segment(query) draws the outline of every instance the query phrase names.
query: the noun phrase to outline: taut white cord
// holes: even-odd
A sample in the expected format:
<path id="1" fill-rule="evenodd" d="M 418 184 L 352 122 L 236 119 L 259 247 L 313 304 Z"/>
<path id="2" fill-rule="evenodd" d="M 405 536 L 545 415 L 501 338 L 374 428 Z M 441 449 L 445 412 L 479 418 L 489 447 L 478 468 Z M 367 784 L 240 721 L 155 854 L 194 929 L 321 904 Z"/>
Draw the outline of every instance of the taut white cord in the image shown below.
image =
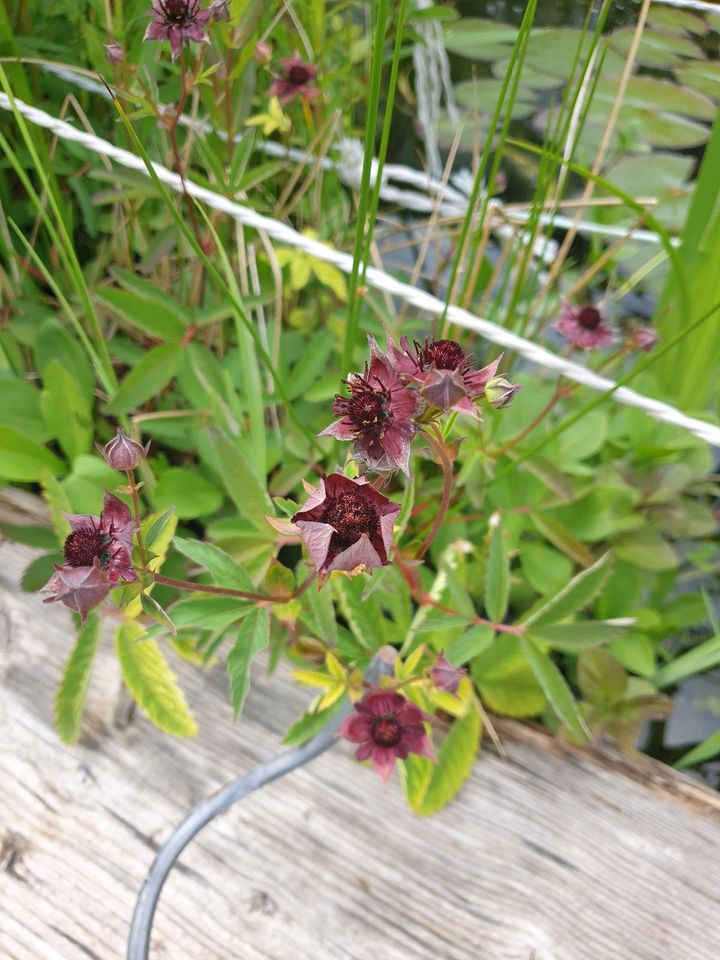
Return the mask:
<path id="1" fill-rule="evenodd" d="M 566 359 L 512 332 L 455 305 L 447 307 L 447 320 L 457 325 L 475 331 L 493 343 L 518 353 L 530 362 L 575 382 L 602 392 L 614 390 L 613 397 L 621 403 L 641 409 L 652 418 L 680 427 L 720 448 L 720 428 L 684 414 L 669 404 L 647 397 L 597 374 L 579 364 Z M 178 193 L 186 192 L 208 206 L 230 216 L 249 227 L 265 231 L 271 237 L 282 244 L 300 249 L 318 259 L 332 264 L 347 274 L 354 268 L 352 256 L 302 234 L 282 222 L 266 216 L 186 179 L 183 184 L 181 177 L 158 163 L 153 162 L 152 166 L 159 180 Z M 124 166 L 148 174 L 143 159 L 102 139 L 79 129 L 15 98 L 12 103 L 7 95 L 0 93 L 0 109 L 10 110 L 14 107 L 32 123 L 47 129 L 61 139 L 77 143 Z M 439 298 L 403 282 L 375 267 L 367 266 L 366 282 L 374 288 L 402 299 L 418 309 L 437 316 L 446 312 L 445 304 Z"/>

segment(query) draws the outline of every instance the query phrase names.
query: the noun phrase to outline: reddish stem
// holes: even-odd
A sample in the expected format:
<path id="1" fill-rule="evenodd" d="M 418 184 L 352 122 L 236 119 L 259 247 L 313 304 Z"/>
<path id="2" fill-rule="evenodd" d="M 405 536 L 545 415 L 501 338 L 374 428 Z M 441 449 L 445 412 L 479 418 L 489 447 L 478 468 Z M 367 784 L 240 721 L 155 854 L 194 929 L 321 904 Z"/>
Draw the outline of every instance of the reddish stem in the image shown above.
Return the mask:
<path id="1" fill-rule="evenodd" d="M 276 604 L 288 603 L 302 595 L 314 580 L 316 575 L 314 571 L 289 595 L 279 596 L 249 592 L 213 585 L 199 584 L 191 581 L 167 577 L 152 571 L 146 570 L 154 582 L 182 590 L 207 593 L 215 595 L 226 596 L 258 602 L 266 602 Z"/>

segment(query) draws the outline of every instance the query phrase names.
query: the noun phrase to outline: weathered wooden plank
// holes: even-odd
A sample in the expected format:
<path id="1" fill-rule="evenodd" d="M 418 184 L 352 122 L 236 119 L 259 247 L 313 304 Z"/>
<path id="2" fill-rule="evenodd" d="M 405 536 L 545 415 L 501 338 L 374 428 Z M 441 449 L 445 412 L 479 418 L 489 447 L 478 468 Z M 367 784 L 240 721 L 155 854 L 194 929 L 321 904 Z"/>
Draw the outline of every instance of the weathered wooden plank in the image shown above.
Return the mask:
<path id="1" fill-rule="evenodd" d="M 527 726 L 501 724 L 508 760 L 499 759 L 488 746 L 456 804 L 432 820 L 416 819 L 405 808 L 397 782 L 386 791 L 370 771 L 355 766 L 344 743 L 304 769 L 254 795 L 209 828 L 186 853 L 163 893 L 152 956 L 177 960 L 337 960 L 716 960 L 720 938 L 720 797 L 699 784 L 648 760 L 637 767 L 601 751 L 578 752 Z M 284 672 L 269 679 L 257 670 L 243 720 L 233 725 L 223 670 L 206 673 L 175 663 L 201 727 L 197 741 L 176 741 L 158 734 L 140 717 L 124 723 L 118 672 L 109 643 L 102 648 L 91 683 L 88 714 L 80 744 L 71 748 L 59 744 L 52 729 L 52 696 L 72 639 L 65 610 L 18 593 L 16 583 L 31 551 L 4 543 L 0 545 L 0 844 L 0 956 L 5 960 L 105 960 L 122 957 L 135 896 L 157 846 L 191 805 L 232 777 L 277 753 L 282 733 L 303 707 L 303 697 Z M 11 494 L 15 522 L 20 508 L 36 513 L 36 501 Z"/>

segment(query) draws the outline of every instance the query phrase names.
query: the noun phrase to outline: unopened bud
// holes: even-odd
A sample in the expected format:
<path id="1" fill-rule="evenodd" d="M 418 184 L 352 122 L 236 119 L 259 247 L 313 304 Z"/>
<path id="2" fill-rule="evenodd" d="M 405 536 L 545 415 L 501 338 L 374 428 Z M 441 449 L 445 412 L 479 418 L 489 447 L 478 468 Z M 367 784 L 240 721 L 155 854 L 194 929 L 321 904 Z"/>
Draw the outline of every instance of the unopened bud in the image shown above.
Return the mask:
<path id="1" fill-rule="evenodd" d="M 135 469 L 146 457 L 149 449 L 150 442 L 144 447 L 123 432 L 122 428 L 118 427 L 116 435 L 105 447 L 101 447 L 96 443 L 96 447 L 111 468 L 120 471 L 127 471 Z"/>
<path id="2" fill-rule="evenodd" d="M 106 60 L 112 65 L 116 65 L 124 61 L 125 57 L 125 50 L 121 45 L 116 42 L 113 42 L 105 45 Z"/>
<path id="3" fill-rule="evenodd" d="M 485 388 L 485 396 L 490 404 L 496 409 L 504 409 L 510 404 L 514 396 L 521 388 L 521 384 L 511 384 L 504 376 L 497 376 L 490 379 Z"/>
<path id="4" fill-rule="evenodd" d="M 633 332 L 631 339 L 631 346 L 637 349 L 645 352 L 649 352 L 654 348 L 658 341 L 658 334 L 654 327 L 650 326 L 643 326 Z"/>
<path id="5" fill-rule="evenodd" d="M 208 9 L 212 19 L 218 22 L 224 22 L 230 20 L 229 0 L 213 0 Z"/>
<path id="6" fill-rule="evenodd" d="M 264 65 L 270 62 L 272 58 L 272 48 L 270 44 L 264 41 L 258 41 L 255 45 L 253 56 L 254 62 Z"/>

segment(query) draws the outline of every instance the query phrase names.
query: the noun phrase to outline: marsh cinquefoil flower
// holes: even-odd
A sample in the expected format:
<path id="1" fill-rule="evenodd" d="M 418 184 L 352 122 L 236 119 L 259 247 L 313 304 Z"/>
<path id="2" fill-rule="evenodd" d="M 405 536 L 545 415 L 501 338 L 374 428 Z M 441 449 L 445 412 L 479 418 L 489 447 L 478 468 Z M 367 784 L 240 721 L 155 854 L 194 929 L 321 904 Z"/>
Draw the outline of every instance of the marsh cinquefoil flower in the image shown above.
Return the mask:
<path id="1" fill-rule="evenodd" d="M 401 507 L 381 494 L 363 478 L 353 480 L 337 472 L 323 477 L 299 512 L 294 515 L 292 522 L 297 525 L 321 580 L 334 570 L 349 571 L 369 570 L 388 564 L 394 521 Z"/>
<path id="2" fill-rule="evenodd" d="M 352 440 L 355 455 L 377 473 L 389 473 L 399 469 L 409 476 L 409 457 L 410 443 L 418 428 L 413 420 L 422 405 L 419 397 L 405 386 L 396 371 L 392 368 L 374 340 L 370 337 L 371 361 L 366 367 L 364 375 L 352 374 L 344 381 L 350 393 L 349 397 L 336 395 L 332 411 L 341 417 L 318 436 L 332 436 L 341 440 Z"/>
<path id="3" fill-rule="evenodd" d="M 87 611 L 98 605 L 120 580 L 133 581 L 138 579 L 132 567 L 132 541 L 136 524 L 127 505 L 112 494 L 106 493 L 100 517 L 88 515 L 67 515 L 72 530 L 64 543 L 64 564 L 56 565 L 56 572 L 43 589 L 52 594 L 45 602 L 60 601 L 86 618 Z"/>
<path id="4" fill-rule="evenodd" d="M 397 692 L 373 687 L 363 698 L 354 705 L 354 712 L 344 722 L 338 734 L 353 743 L 359 744 L 355 758 L 360 761 L 368 759 L 386 783 L 395 768 L 397 759 L 404 760 L 412 753 L 436 760 L 424 723 L 424 714 L 419 708 Z"/>
<path id="5" fill-rule="evenodd" d="M 146 40 L 169 40 L 171 47 L 173 60 L 177 59 L 184 43 L 191 42 L 208 42 L 207 24 L 213 17 L 212 8 L 200 9 L 200 0 L 152 0 L 152 8 L 148 13 L 154 18 L 148 26 L 144 38 Z"/>
<path id="6" fill-rule="evenodd" d="M 615 332 L 610 328 L 606 319 L 596 307 L 590 304 L 580 307 L 573 306 L 565 301 L 560 311 L 556 325 L 556 329 L 570 344 L 585 350 L 608 347 L 616 340 Z"/>
<path id="7" fill-rule="evenodd" d="M 388 360 L 408 385 L 416 387 L 423 398 L 429 405 L 444 412 L 453 411 L 481 419 L 475 401 L 482 397 L 486 386 L 496 374 L 502 355 L 480 370 L 473 369 L 473 359 L 455 340 L 426 338 L 422 344 L 414 340 L 414 348 L 410 348 L 407 338 L 402 338 L 399 347 L 392 342 L 388 343 Z"/>
<path id="8" fill-rule="evenodd" d="M 268 91 L 269 96 L 277 96 L 282 105 L 297 96 L 309 101 L 315 99 L 320 93 L 319 89 L 314 83 L 317 70 L 316 65 L 305 62 L 296 51 L 291 58 L 281 59 L 282 73 L 274 78 L 273 82 Z"/>

